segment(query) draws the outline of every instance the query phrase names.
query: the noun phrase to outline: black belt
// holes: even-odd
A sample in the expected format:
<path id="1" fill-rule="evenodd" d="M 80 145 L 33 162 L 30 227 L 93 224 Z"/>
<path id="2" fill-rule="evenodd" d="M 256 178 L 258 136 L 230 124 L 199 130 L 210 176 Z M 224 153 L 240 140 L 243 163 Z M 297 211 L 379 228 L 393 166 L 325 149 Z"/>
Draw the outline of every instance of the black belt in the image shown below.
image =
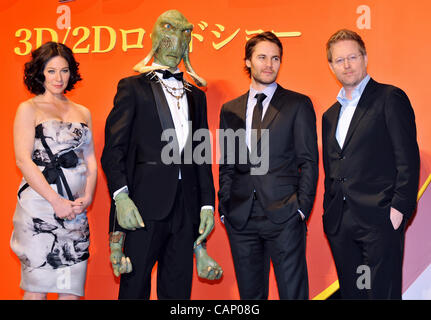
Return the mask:
<path id="1" fill-rule="evenodd" d="M 59 156 L 53 155 L 50 149 L 45 140 L 45 136 L 43 134 L 43 127 L 39 125 L 36 128 L 36 138 L 40 138 L 43 146 L 44 146 L 49 157 L 51 161 L 50 162 L 46 162 L 35 159 L 32 160 L 36 165 L 45 167 L 42 173 L 49 184 L 56 184 L 58 193 L 62 196 L 64 195 L 63 193 L 62 182 L 65 188 L 68 197 L 72 202 L 74 198 L 71 191 L 63 172 L 61 168 L 70 168 L 75 167 L 78 163 L 78 158 L 75 152 L 71 150 Z M 22 186 L 18 192 L 18 198 L 20 195 L 29 185 L 27 183 Z"/>

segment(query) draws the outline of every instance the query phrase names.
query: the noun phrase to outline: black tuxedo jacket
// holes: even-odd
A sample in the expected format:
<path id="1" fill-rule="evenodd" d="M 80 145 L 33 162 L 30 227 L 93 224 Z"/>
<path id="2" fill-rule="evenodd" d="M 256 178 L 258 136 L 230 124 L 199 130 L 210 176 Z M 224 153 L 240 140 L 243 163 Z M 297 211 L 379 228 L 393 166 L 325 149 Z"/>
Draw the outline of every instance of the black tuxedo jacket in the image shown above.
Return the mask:
<path id="1" fill-rule="evenodd" d="M 245 225 L 250 214 L 254 190 L 268 218 L 275 223 L 281 223 L 298 214 L 299 208 L 308 219 L 312 208 L 315 196 L 318 174 L 318 155 L 316 129 L 316 118 L 311 101 L 307 96 L 285 89 L 278 85 L 262 121 L 262 129 L 268 129 L 269 137 L 269 165 L 268 172 L 263 175 L 250 175 L 251 163 L 240 164 L 240 155 L 248 154 L 248 149 L 244 141 L 235 141 L 235 163 L 227 163 L 228 156 L 227 139 L 220 140 L 222 149 L 227 151 L 221 154 L 223 160 L 220 165 L 219 178 L 220 187 L 219 192 L 219 213 L 224 216 L 235 228 L 240 229 Z M 246 111 L 249 92 L 223 105 L 220 115 L 220 129 L 246 130 Z"/>
<path id="2" fill-rule="evenodd" d="M 325 173 L 324 211 L 323 220 L 325 232 L 332 235 L 337 231 L 342 214 L 343 198 L 360 223 L 364 225 L 373 225 L 378 224 L 389 218 L 390 207 L 396 208 L 408 219 L 415 211 L 419 177 L 419 153 L 416 137 L 415 115 L 408 98 L 402 90 L 393 86 L 378 83 L 371 78 L 361 96 L 350 124 L 344 144 L 341 150 L 335 136 L 341 104 L 337 102 L 323 114 L 322 124 L 323 161 Z"/>
<path id="3" fill-rule="evenodd" d="M 179 181 L 182 185 L 184 198 L 185 211 L 190 214 L 194 223 L 199 223 L 199 217 L 200 207 L 204 205 L 214 205 L 215 194 L 212 175 L 211 164 L 205 164 L 198 165 L 190 161 L 184 161 L 184 152 L 178 156 L 182 159 L 181 163 L 163 164 L 161 156 L 163 148 L 169 143 L 173 146 L 172 141 L 162 141 L 162 131 L 168 129 L 174 129 L 174 125 L 167 101 L 160 84 L 155 81 L 157 77 L 151 74 L 142 74 L 120 80 L 114 102 L 114 106 L 107 118 L 105 129 L 105 145 L 101 159 L 101 163 L 106 176 L 111 197 L 115 191 L 127 184 L 130 198 L 134 201 L 143 219 L 144 223 L 149 220 L 158 221 L 166 218 L 172 209 Z M 189 121 L 193 122 L 185 150 L 191 146 L 192 152 L 200 141 L 192 141 L 191 135 L 198 129 L 208 129 L 207 118 L 207 107 L 205 93 L 194 86 L 190 86 L 191 92 L 187 91 L 187 97 L 189 109 Z M 111 199 L 110 222 L 110 230 L 125 231 L 117 223 L 115 216 L 115 203 Z M 181 170 L 181 180 L 179 180 L 179 170 Z"/>

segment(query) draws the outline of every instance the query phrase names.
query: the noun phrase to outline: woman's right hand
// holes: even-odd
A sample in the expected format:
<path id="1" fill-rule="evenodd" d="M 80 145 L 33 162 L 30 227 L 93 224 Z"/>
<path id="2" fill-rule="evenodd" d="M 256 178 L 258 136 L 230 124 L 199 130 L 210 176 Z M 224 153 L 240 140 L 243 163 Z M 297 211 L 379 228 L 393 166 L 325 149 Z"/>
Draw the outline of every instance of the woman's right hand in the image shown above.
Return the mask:
<path id="1" fill-rule="evenodd" d="M 74 219 L 76 215 L 73 209 L 73 202 L 69 200 L 65 199 L 61 197 L 58 197 L 52 201 L 51 204 L 54 210 L 56 216 L 61 219 L 66 219 L 70 220 Z"/>

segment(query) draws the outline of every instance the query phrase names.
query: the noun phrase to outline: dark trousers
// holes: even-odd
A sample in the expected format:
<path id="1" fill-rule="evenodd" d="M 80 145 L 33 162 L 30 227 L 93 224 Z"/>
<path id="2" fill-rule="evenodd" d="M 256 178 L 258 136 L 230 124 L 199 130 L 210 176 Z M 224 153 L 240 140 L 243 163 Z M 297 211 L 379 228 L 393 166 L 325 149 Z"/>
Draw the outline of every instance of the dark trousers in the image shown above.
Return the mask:
<path id="1" fill-rule="evenodd" d="M 195 232 L 192 224 L 184 211 L 183 195 L 179 184 L 175 201 L 172 211 L 166 219 L 161 221 L 144 221 L 145 228 L 127 232 L 124 249 L 125 255 L 131 259 L 133 269 L 131 273 L 121 275 L 119 295 L 119 299 L 149 299 L 151 290 L 151 275 L 154 264 L 158 261 L 157 276 L 157 291 L 158 299 L 190 299 L 193 273 L 193 245 Z"/>
<path id="2" fill-rule="evenodd" d="M 308 299 L 308 277 L 305 252 L 306 244 L 306 225 L 298 214 L 282 224 L 272 223 L 264 214 L 260 203 L 256 199 L 253 203 L 251 216 L 243 230 L 237 230 L 230 225 L 228 219 L 224 220 L 230 243 L 238 286 L 241 299 L 268 299 L 268 289 L 270 260 L 272 260 L 280 299 Z"/>
<path id="3" fill-rule="evenodd" d="M 344 202 L 343 215 L 338 232 L 328 238 L 333 255 L 337 271 L 342 299 L 401 299 L 402 289 L 402 259 L 403 255 L 405 220 L 396 231 L 394 230 L 388 213 L 387 219 L 382 219 L 380 223 L 364 225 L 349 209 Z"/>

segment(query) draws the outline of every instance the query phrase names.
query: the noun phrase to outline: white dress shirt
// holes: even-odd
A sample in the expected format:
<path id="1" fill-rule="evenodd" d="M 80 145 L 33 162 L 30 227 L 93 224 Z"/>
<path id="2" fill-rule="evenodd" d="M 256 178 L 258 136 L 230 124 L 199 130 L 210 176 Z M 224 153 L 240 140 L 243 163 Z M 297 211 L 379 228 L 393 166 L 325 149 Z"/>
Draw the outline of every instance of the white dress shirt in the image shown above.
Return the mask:
<path id="1" fill-rule="evenodd" d="M 370 75 L 366 75 L 366 76 L 358 85 L 352 93 L 352 99 L 347 99 L 346 94 L 344 87 L 340 90 L 338 96 L 337 94 L 337 99 L 341 105 L 336 132 L 336 138 L 339 144 L 340 148 L 343 148 L 344 143 L 350 124 L 358 103 L 363 92 L 367 84 L 370 79 Z"/>

